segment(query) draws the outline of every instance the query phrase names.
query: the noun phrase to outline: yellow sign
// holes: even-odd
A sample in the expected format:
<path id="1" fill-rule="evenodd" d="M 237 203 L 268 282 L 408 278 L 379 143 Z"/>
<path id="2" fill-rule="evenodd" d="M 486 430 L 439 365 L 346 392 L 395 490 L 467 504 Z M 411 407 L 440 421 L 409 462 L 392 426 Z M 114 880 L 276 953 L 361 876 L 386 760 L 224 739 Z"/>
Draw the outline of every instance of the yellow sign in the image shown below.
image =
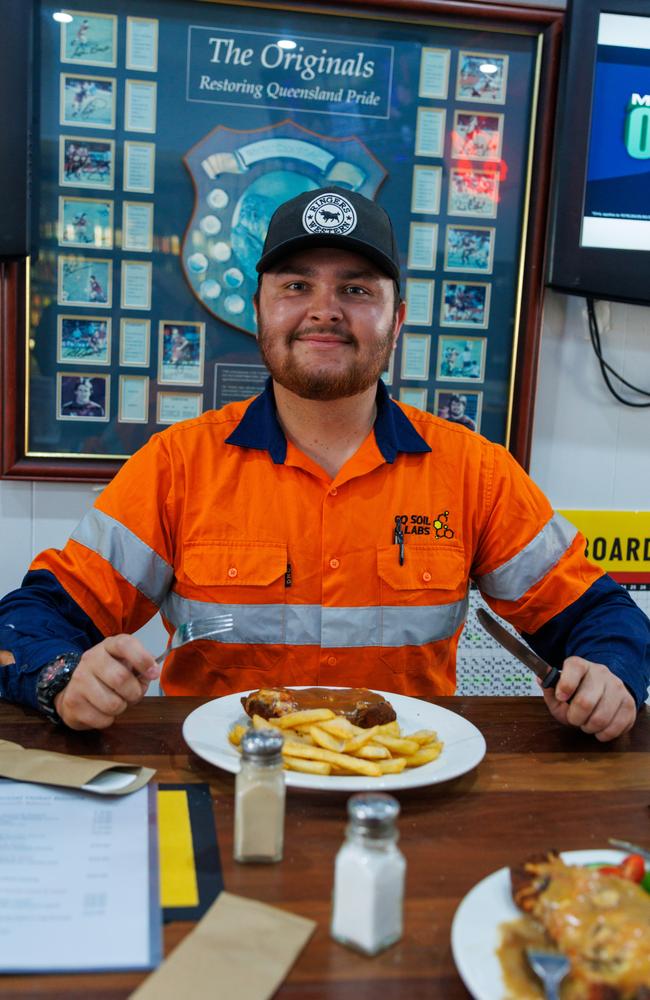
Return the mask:
<path id="1" fill-rule="evenodd" d="M 560 512 L 584 534 L 587 540 L 587 555 L 590 560 L 612 574 L 634 574 L 640 577 L 650 575 L 650 512 L 577 510 L 561 510 Z"/>

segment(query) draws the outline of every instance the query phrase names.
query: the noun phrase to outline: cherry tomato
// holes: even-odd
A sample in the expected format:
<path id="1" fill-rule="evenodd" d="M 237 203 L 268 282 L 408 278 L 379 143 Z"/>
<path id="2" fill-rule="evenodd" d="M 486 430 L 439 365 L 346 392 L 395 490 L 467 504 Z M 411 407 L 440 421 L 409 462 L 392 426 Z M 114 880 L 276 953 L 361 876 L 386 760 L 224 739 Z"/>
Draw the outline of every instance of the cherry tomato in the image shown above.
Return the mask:
<path id="1" fill-rule="evenodd" d="M 644 877 L 645 873 L 645 862 L 642 856 L 638 854 L 631 854 L 624 859 L 620 865 L 622 876 L 634 882 L 640 883 Z"/>
<path id="2" fill-rule="evenodd" d="M 633 854 L 626 856 L 618 866 L 603 866 L 599 867 L 598 871 L 603 874 L 611 874 L 640 884 L 646 875 L 645 870 L 645 862 L 642 856 L 637 854 Z"/>

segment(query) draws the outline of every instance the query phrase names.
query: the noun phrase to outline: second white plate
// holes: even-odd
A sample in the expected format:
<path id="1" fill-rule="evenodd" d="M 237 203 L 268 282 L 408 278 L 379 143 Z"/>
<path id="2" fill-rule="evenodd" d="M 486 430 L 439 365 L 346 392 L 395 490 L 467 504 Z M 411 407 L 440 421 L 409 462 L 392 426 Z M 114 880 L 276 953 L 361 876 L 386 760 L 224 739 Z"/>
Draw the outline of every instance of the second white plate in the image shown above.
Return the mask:
<path id="1" fill-rule="evenodd" d="M 452 925 L 451 940 L 453 957 L 461 978 L 475 1000 L 501 1000 L 506 993 L 497 952 L 500 940 L 499 927 L 502 923 L 519 919 L 522 915 L 512 900 L 509 869 L 503 868 L 494 872 L 475 885 L 464 898 L 456 911 Z M 584 865 L 600 862 L 607 864 L 618 864 L 626 854 L 620 851 L 609 849 L 561 852 L 561 857 L 567 864 Z"/>

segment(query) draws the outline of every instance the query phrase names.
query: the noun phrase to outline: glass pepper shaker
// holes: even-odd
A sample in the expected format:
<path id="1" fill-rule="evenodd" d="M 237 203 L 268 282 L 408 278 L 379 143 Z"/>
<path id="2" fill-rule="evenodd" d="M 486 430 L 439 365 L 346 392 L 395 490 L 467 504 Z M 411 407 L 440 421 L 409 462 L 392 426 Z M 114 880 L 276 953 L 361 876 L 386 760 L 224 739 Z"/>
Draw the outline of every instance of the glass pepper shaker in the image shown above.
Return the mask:
<path id="1" fill-rule="evenodd" d="M 240 746 L 242 755 L 241 767 L 236 777 L 235 790 L 234 858 L 237 862 L 276 862 L 282 860 L 283 848 L 285 805 L 285 784 L 282 757 L 283 735 L 276 730 L 249 730 L 243 735 Z"/>
<path id="2" fill-rule="evenodd" d="M 336 857 L 331 934 L 339 942 L 370 955 L 376 954 L 401 938 L 403 923 L 403 898 L 406 860 L 397 846 L 398 835 L 396 821 L 401 809 L 396 799 L 385 793 L 361 793 L 350 797 L 347 806 L 349 821 L 346 831 L 346 838 Z"/>

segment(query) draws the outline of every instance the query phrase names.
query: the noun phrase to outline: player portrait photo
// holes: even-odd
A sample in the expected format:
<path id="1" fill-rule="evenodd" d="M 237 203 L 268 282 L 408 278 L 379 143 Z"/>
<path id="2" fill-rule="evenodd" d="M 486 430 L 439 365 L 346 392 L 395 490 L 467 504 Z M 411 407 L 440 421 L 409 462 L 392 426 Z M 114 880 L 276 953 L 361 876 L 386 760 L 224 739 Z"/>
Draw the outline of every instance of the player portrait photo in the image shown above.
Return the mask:
<path id="1" fill-rule="evenodd" d="M 465 51 L 460 51 L 459 55 L 456 94 L 456 99 L 467 102 L 477 102 L 487 104 L 501 104 L 505 103 L 506 93 L 508 62 L 508 56 Z"/>
<path id="2" fill-rule="evenodd" d="M 94 364 L 106 365 L 110 363 L 110 335 L 111 321 L 103 317 L 76 316 L 60 314 L 58 318 L 58 342 L 57 361 L 72 364 L 86 364 L 90 361 Z"/>
<path id="3" fill-rule="evenodd" d="M 454 123 L 452 131 L 452 144 L 451 157 L 456 158 L 466 158 L 471 160 L 498 161 L 501 157 L 503 115 L 456 111 L 454 118 Z"/>
<path id="4" fill-rule="evenodd" d="M 60 196 L 59 201 L 59 220 L 58 241 L 61 246 L 82 247 L 93 247 L 97 249 L 113 249 L 113 202 L 106 200 Z"/>
<path id="5" fill-rule="evenodd" d="M 165 384 L 203 385 L 205 324 L 201 323 L 177 321 L 161 321 L 159 325 L 159 358 L 158 381 Z"/>
<path id="6" fill-rule="evenodd" d="M 111 306 L 112 296 L 112 263 L 111 259 L 64 256 L 58 257 L 58 303 L 69 305 L 91 305 L 107 308 Z"/>
<path id="7" fill-rule="evenodd" d="M 66 125 L 76 125 L 93 128 L 115 129 L 115 94 L 116 82 L 114 78 L 74 75 L 62 72 L 61 76 L 60 115 L 60 123 Z"/>
<path id="8" fill-rule="evenodd" d="M 478 328 L 487 328 L 489 320 L 490 287 L 489 283 L 463 283 L 452 281 L 444 281 L 442 292 L 441 317 L 440 321 L 442 326 L 458 326 Z"/>
<path id="9" fill-rule="evenodd" d="M 472 431 L 480 431 L 482 393 L 473 391 L 458 391 L 436 390 L 434 400 L 434 414 L 452 423 L 458 424 Z"/>
<path id="10" fill-rule="evenodd" d="M 448 204 L 448 215 L 470 216 L 488 218 L 496 218 L 497 214 L 499 195 L 499 174 L 494 170 L 474 170 L 470 168 L 450 169 L 450 178 Z"/>
<path id="11" fill-rule="evenodd" d="M 78 375 L 59 373 L 57 377 L 57 419 L 61 420 L 94 421 L 108 422 L 109 390 L 109 376 L 86 373 Z"/>
<path id="12" fill-rule="evenodd" d="M 96 188 L 110 190 L 114 189 L 114 141 L 74 136 L 60 136 L 59 182 L 61 186 Z"/>
<path id="13" fill-rule="evenodd" d="M 117 67 L 117 16 L 71 10 L 63 12 L 72 17 L 70 21 L 61 22 L 61 62 L 110 67 Z"/>
<path id="14" fill-rule="evenodd" d="M 492 273 L 494 251 L 495 229 L 491 227 L 448 225 L 446 229 L 444 266 L 446 270 L 483 273 L 488 274 Z"/>
<path id="15" fill-rule="evenodd" d="M 482 382 L 484 378 L 485 361 L 487 341 L 484 337 L 469 338 L 441 335 L 438 342 L 438 354 L 436 374 L 436 378 L 441 381 L 465 381 Z"/>

